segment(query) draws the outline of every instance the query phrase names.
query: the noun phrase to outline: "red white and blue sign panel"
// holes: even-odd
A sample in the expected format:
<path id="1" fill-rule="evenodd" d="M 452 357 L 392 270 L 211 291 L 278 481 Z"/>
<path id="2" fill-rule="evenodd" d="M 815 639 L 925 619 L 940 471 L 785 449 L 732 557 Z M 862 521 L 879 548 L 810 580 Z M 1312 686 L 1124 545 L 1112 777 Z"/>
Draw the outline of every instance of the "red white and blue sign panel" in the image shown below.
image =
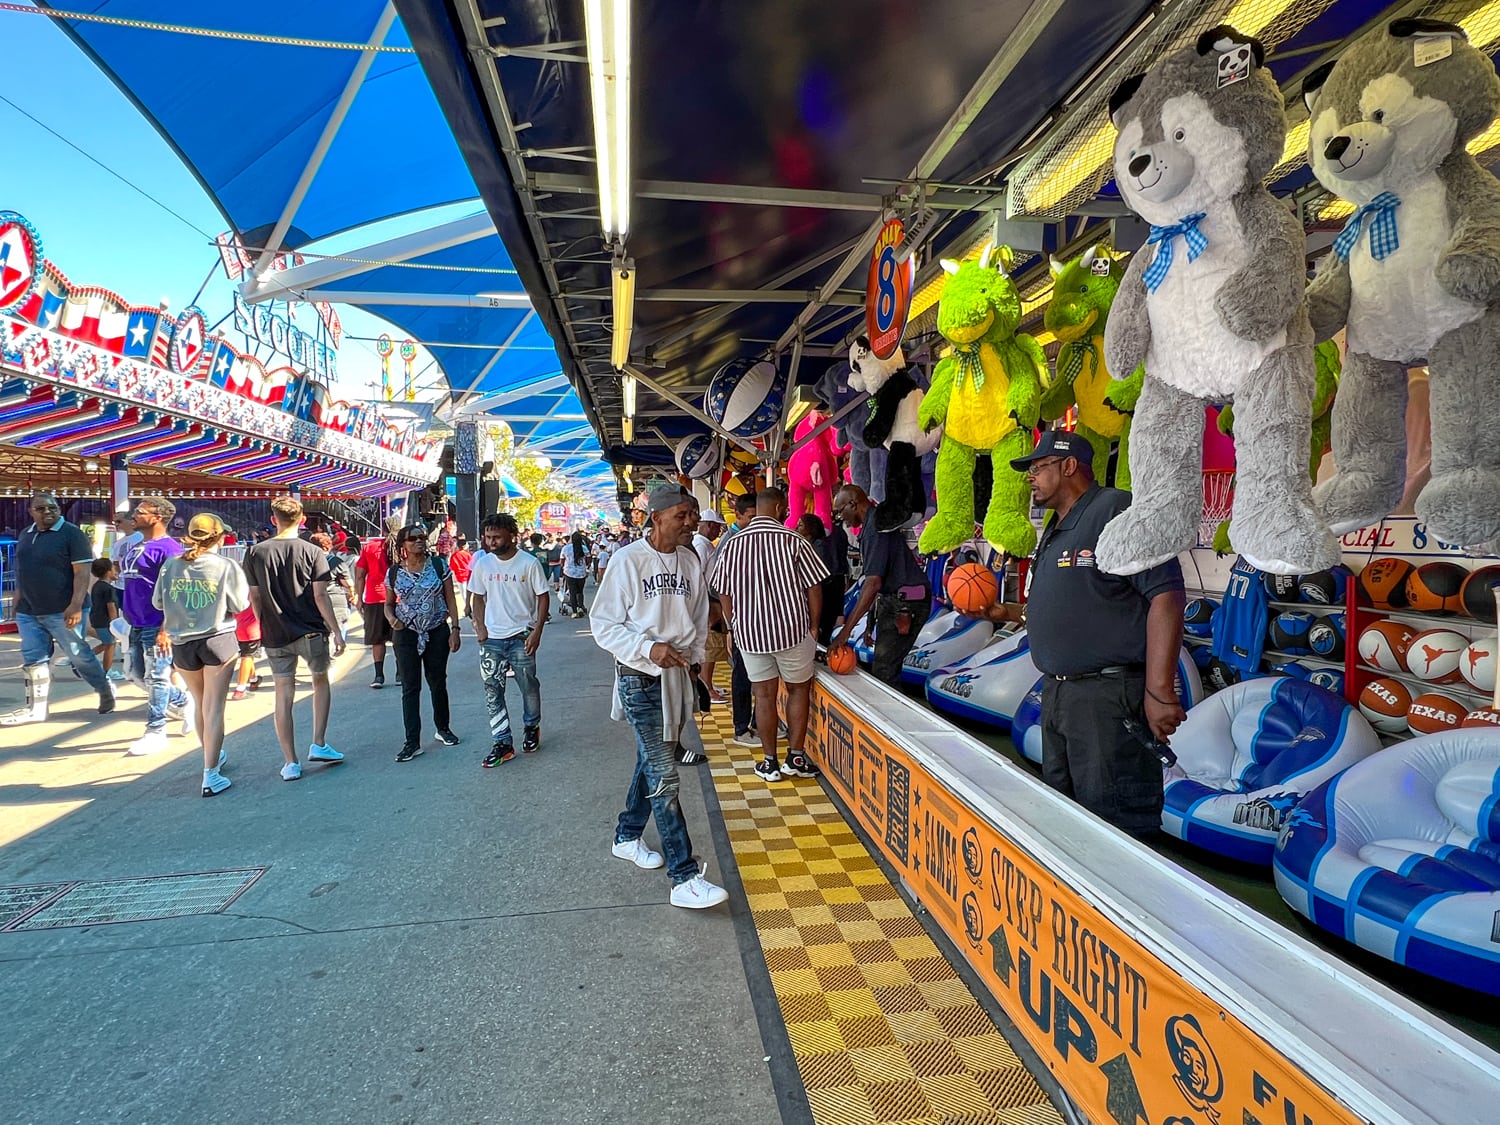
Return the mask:
<path id="1" fill-rule="evenodd" d="M 905 329 L 912 299 L 915 268 L 915 255 L 908 255 L 905 261 L 898 260 L 897 251 L 904 238 L 905 230 L 901 220 L 893 218 L 886 223 L 878 236 L 871 256 L 867 282 L 866 305 L 866 333 L 870 341 L 872 352 L 880 359 L 889 358 L 899 345 Z"/>
<path id="2" fill-rule="evenodd" d="M 169 367 L 176 373 L 187 375 L 194 370 L 203 353 L 207 334 L 207 328 L 204 316 L 196 307 L 190 307 L 182 313 L 175 328 L 169 355 Z"/>
<path id="3" fill-rule="evenodd" d="M 0 309 L 8 309 L 19 304 L 27 298 L 41 276 L 43 261 L 38 237 L 32 225 L 22 216 L 12 211 L 0 211 Z"/>

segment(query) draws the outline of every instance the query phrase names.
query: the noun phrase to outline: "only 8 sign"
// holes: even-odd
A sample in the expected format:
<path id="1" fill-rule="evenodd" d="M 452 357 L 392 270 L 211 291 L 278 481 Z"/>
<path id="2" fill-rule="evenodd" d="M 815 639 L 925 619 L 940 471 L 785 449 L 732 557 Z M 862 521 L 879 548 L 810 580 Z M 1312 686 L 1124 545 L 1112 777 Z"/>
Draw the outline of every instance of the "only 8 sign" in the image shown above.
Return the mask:
<path id="1" fill-rule="evenodd" d="M 866 306 L 866 328 L 873 354 L 882 359 L 889 358 L 897 348 L 904 333 L 912 296 L 912 285 L 915 263 L 914 256 L 908 256 L 904 261 L 898 260 L 897 251 L 904 237 L 904 227 L 900 219 L 890 219 L 882 229 L 871 254 L 867 283 Z"/>

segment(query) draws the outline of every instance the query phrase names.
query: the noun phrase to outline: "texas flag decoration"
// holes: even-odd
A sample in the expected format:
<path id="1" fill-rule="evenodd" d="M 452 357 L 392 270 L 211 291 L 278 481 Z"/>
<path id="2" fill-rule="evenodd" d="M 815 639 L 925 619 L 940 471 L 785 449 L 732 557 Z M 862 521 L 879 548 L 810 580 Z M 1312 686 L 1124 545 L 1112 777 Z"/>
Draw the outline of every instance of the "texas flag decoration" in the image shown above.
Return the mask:
<path id="1" fill-rule="evenodd" d="M 9 309 L 21 303 L 29 296 L 41 277 L 43 260 L 39 236 L 28 220 L 14 212 L 0 210 L 0 309 Z"/>
<path id="2" fill-rule="evenodd" d="M 129 314 L 123 300 L 106 290 L 91 288 L 74 291 L 68 296 L 56 329 L 59 333 L 117 354 L 122 354 L 128 326 Z"/>
<path id="3" fill-rule="evenodd" d="M 71 289 L 68 279 L 49 262 L 45 262 L 40 281 L 32 289 L 17 311 L 18 317 L 45 329 L 56 329 Z"/>
<path id="4" fill-rule="evenodd" d="M 162 317 L 160 310 L 136 307 L 128 310 L 127 324 L 122 355 L 149 362 L 158 334 Z"/>
<path id="5" fill-rule="evenodd" d="M 176 373 L 191 377 L 204 353 L 206 345 L 207 327 L 204 314 L 193 305 L 181 312 L 172 335 L 172 340 L 168 355 L 169 368 Z"/>
<path id="6" fill-rule="evenodd" d="M 210 345 L 208 364 L 208 380 L 212 385 L 227 389 L 235 363 L 236 352 L 225 340 L 215 338 Z"/>

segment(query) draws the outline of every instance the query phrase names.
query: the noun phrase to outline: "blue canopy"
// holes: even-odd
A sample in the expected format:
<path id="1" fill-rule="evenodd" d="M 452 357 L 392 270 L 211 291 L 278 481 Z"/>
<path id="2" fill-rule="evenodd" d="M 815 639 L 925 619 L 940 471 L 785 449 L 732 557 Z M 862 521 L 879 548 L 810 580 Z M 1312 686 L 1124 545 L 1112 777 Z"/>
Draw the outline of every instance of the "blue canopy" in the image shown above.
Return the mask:
<path id="1" fill-rule="evenodd" d="M 513 262 L 481 201 L 471 173 L 394 6 L 383 0 L 346 0 L 321 4 L 282 0 L 204 6 L 191 0 L 104 0 L 90 6 L 97 15 L 227 33 L 227 37 L 60 18 L 58 22 L 140 109 L 179 154 L 253 255 L 266 247 L 307 252 L 306 264 L 246 281 L 246 300 L 294 296 L 354 305 L 390 321 L 428 348 L 441 365 L 458 408 L 522 415 L 513 425 L 519 438 L 570 471 L 596 460 L 600 450 L 543 321 L 534 314 Z M 410 233 L 361 243 L 356 232 L 401 215 Z M 331 235 L 358 247 L 327 258 L 315 253 Z M 425 226 L 411 217 L 442 206 L 450 216 Z M 530 388 L 522 398 L 507 397 L 515 388 Z M 473 201 L 469 213 L 450 205 Z"/>

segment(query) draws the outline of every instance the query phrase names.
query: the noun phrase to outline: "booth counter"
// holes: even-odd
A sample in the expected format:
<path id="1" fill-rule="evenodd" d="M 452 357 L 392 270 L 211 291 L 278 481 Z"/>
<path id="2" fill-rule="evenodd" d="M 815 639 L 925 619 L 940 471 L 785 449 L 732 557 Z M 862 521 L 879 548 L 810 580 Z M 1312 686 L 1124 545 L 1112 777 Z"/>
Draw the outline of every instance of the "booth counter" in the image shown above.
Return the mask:
<path id="1" fill-rule="evenodd" d="M 853 818 L 967 960 L 991 994 L 1089 1121 L 1125 1125 L 1320 1125 L 1367 1122 L 1383 1125 L 1489 1125 L 1500 1084 L 1500 1056 L 1398 994 L 1085 812 L 935 713 L 864 674 L 841 677 L 820 670 L 813 693 L 809 746 Z"/>

